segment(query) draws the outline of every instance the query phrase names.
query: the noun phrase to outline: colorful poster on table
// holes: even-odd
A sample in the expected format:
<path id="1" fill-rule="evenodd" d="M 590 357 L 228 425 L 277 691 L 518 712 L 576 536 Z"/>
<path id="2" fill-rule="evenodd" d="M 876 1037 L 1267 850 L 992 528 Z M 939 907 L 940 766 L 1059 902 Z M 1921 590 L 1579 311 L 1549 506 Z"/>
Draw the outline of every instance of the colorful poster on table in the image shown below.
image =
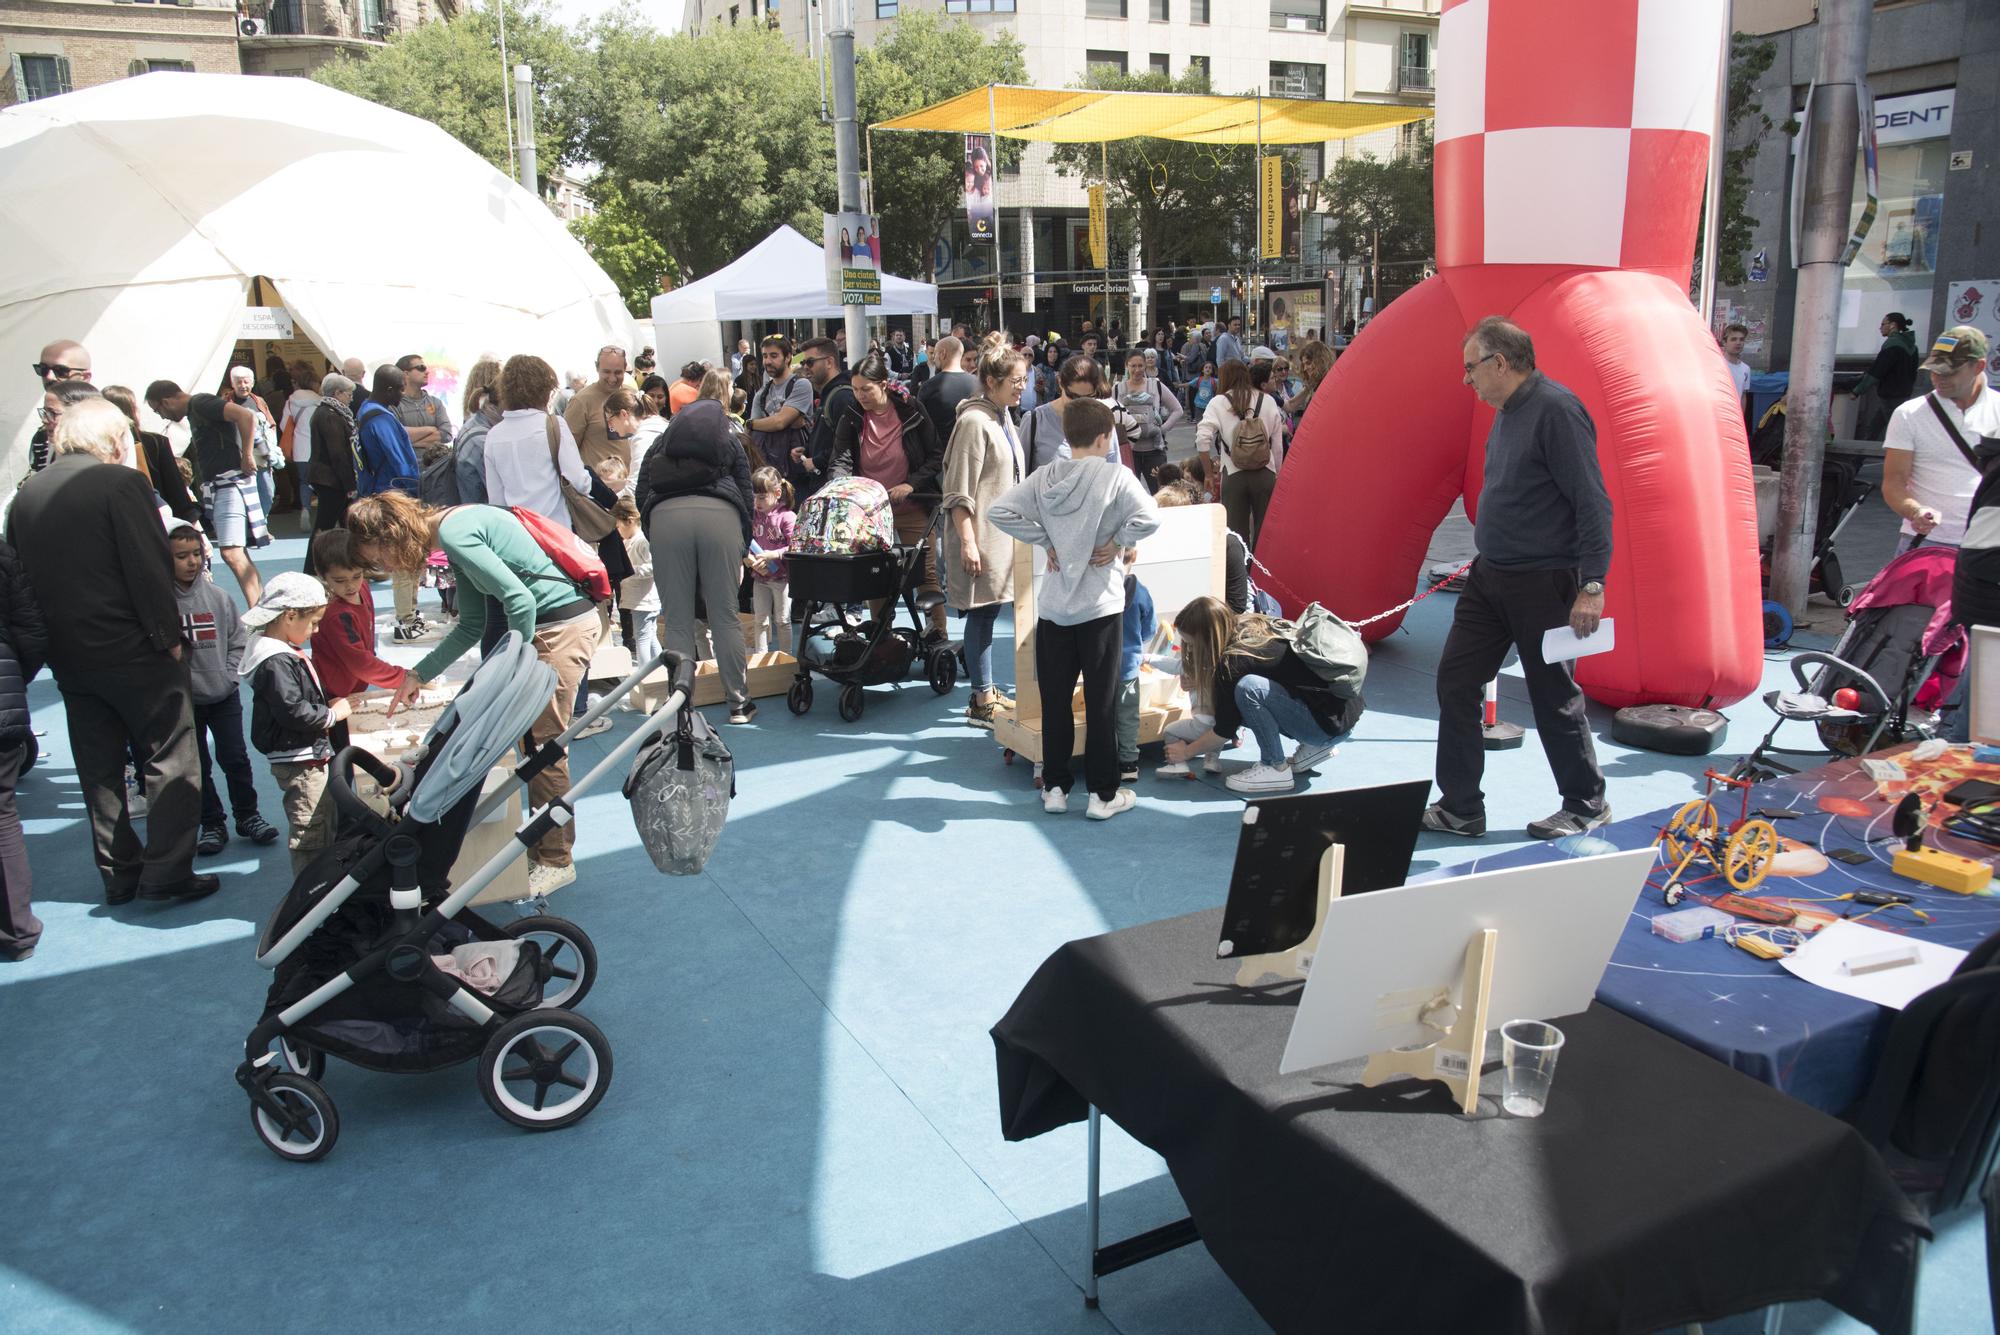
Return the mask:
<path id="1" fill-rule="evenodd" d="M 823 243 L 828 301 L 845 305 L 880 305 L 881 293 L 879 228 L 875 216 L 857 212 L 823 214 Z"/>
<path id="2" fill-rule="evenodd" d="M 995 187 L 995 152 L 992 135 L 966 134 L 965 139 L 964 162 L 964 201 L 970 240 L 976 244 L 993 244 L 997 238 L 997 213 Z"/>
<path id="3" fill-rule="evenodd" d="M 1978 328 L 1987 335 L 1989 343 L 1989 384 L 2000 389 L 2000 279 L 1957 281 L 1948 285 L 1945 309 L 1947 326 L 1964 324 Z"/>
<path id="4" fill-rule="evenodd" d="M 1281 258 L 1284 252 L 1283 160 L 1281 156 L 1272 155 L 1261 158 L 1260 169 L 1260 256 L 1267 259 Z"/>

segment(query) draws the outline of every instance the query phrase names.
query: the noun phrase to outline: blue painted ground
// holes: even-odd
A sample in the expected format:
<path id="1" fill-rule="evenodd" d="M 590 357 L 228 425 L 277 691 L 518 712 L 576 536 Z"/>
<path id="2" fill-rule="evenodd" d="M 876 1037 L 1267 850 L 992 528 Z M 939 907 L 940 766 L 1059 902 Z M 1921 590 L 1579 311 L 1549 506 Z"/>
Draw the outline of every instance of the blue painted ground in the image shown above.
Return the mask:
<path id="1" fill-rule="evenodd" d="M 32 691 L 48 754 L 21 792 L 47 937 L 32 962 L 0 968 L 6 1227 L 0 1231 L 0 1325 L 11 1331 L 373 1331 L 393 1328 L 738 1331 L 1247 1332 L 1262 1324 L 1199 1247 L 1106 1280 L 1101 1314 L 1080 1307 L 1082 1128 L 1014 1146 L 1000 1139 L 988 1029 L 1043 957 L 1063 940 L 1221 903 L 1239 806 L 1219 784 L 1141 780 L 1141 808 L 1106 825 L 1043 815 L 1024 766 L 1004 767 L 989 737 L 961 725 L 963 692 L 942 701 L 921 684 L 875 690 L 860 724 L 840 724 L 827 694 L 804 720 L 768 701 L 756 727 L 731 730 L 742 790 L 722 845 L 702 877 L 673 881 L 651 871 L 615 793 L 582 804 L 579 883 L 555 898 L 599 943 L 603 979 L 584 1007 L 615 1045 L 616 1081 L 604 1105 L 577 1129 L 539 1137 L 512 1131 L 483 1106 L 469 1067 L 412 1079 L 335 1067 L 328 1078 L 345 1126 L 334 1156 L 314 1167 L 281 1164 L 256 1141 L 231 1073 L 268 981 L 252 959 L 252 935 L 286 883 L 285 854 L 233 846 L 215 862 L 223 892 L 187 908 L 101 906 L 56 693 L 45 678 Z M 1432 676 L 1451 598 L 1429 600 L 1374 657 L 1367 720 L 1318 781 L 1333 786 L 1430 774 Z M 1499 850 L 1557 802 L 1533 736 L 1524 750 L 1496 757 L 1488 787 L 1496 833 L 1478 845 L 1426 837 L 1417 872 Z M 1985 1289 L 1977 1219 L 1952 1219 L 1926 1261 L 1923 1330 L 1979 1330 Z M 1113 1131 L 1106 1154 L 1107 1237 L 1178 1218 L 1180 1203 L 1158 1160 Z M 1683 801 L 1703 763 L 1602 745 L 1615 808 L 1629 815 Z M 1755 701 L 1735 707 L 1728 751 L 1747 750 L 1766 718 Z M 1851 1331 L 1852 1323 L 1812 1307 L 1788 1313 L 1787 1330 Z M 1530 721 L 1517 675 L 1508 677 L 1505 713 Z M 295 538 L 267 553 L 266 570 L 298 561 Z"/>

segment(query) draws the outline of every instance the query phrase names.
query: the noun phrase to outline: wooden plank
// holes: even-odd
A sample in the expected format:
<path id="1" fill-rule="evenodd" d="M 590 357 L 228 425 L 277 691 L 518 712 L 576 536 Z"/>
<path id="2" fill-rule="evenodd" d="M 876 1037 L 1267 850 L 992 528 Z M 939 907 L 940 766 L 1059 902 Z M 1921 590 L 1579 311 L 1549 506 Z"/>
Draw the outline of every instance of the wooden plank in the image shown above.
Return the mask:
<path id="1" fill-rule="evenodd" d="M 1036 763 L 1043 762 L 1043 719 L 1021 720 L 1003 717 L 995 722 L 994 737 L 1000 745 Z M 1143 745 L 1160 740 L 1167 725 L 1187 715 L 1185 708 L 1145 706 L 1140 711 L 1139 743 Z M 1086 728 L 1079 717 L 1074 735 L 1073 754 L 1079 756 L 1085 751 Z"/>

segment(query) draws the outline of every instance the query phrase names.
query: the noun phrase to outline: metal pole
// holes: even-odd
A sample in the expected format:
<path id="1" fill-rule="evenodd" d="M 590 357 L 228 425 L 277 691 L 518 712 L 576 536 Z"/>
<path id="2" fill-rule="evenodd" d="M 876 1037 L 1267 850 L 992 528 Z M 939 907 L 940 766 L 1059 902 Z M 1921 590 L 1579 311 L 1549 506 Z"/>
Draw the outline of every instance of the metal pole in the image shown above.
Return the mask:
<path id="1" fill-rule="evenodd" d="M 1101 1114 L 1095 1104 L 1089 1106 L 1087 1121 L 1086 1222 L 1087 1244 L 1085 1262 L 1084 1299 L 1087 1308 L 1097 1308 L 1099 1300 L 1096 1255 L 1099 1241 L 1100 1207 Z"/>
<path id="2" fill-rule="evenodd" d="M 1246 333 L 1260 327 L 1257 311 L 1262 259 L 1263 205 L 1263 178 L 1262 159 L 1264 155 L 1262 136 L 1262 95 L 1260 89 L 1257 94 L 1256 112 L 1257 118 L 1256 130 L 1257 138 L 1254 175 L 1256 208 L 1253 216 L 1257 219 L 1256 233 L 1257 239 L 1252 249 L 1252 267 L 1250 280 L 1246 285 Z"/>
<path id="3" fill-rule="evenodd" d="M 1723 23 L 1721 29 L 1717 94 L 1710 157 L 1706 207 L 1704 215 L 1700 309 L 1702 319 L 1712 330 L 1719 239 L 1728 114 L 1729 78 L 1733 24 L 1733 0 L 1724 0 Z"/>
<path id="4" fill-rule="evenodd" d="M 514 66 L 515 106 L 518 117 L 519 179 L 522 186 L 539 197 L 534 116 L 534 95 L 532 69 L 525 63 Z"/>
<path id="5" fill-rule="evenodd" d="M 1110 288 L 1110 258 L 1112 248 L 1110 242 L 1109 199 L 1110 179 L 1108 165 L 1108 141 L 1101 141 L 1101 169 L 1104 181 L 1105 217 L 1103 255 L 1103 303 L 1100 313 L 1100 364 L 1107 364 L 1110 346 L 1109 324 L 1112 305 L 1112 296 Z"/>
<path id="6" fill-rule="evenodd" d="M 1842 256 L 1849 234 L 1860 127 L 1860 85 L 1864 79 L 1872 0 L 1822 0 L 1816 85 L 1808 109 L 1797 283 L 1781 487 L 1768 596 L 1798 617 L 1806 603 L 1830 406 L 1843 273 Z"/>
<path id="7" fill-rule="evenodd" d="M 833 93 L 838 199 L 840 211 L 857 213 L 861 208 L 861 188 L 859 168 L 860 145 L 856 117 L 856 68 L 852 0 L 833 0 L 832 26 L 828 34 Z M 855 365 L 866 352 L 867 329 L 864 306 L 844 306 L 843 311 L 849 362 Z"/>
<path id="8" fill-rule="evenodd" d="M 1032 227 L 1032 209 L 1024 206 L 1019 210 L 1020 245 L 1023 285 L 1021 309 L 1024 314 L 1033 314 L 1039 310 L 1035 290 L 1036 278 L 1035 274 L 1036 260 Z"/>
<path id="9" fill-rule="evenodd" d="M 1000 207 L 1000 170 L 995 91 L 993 85 L 988 84 L 989 114 L 989 137 L 992 159 L 993 190 L 995 298 L 993 328 L 1004 331 L 1004 251 L 1003 240 L 1004 214 Z"/>
<path id="10" fill-rule="evenodd" d="M 505 25 L 505 0 L 494 0 L 494 11 L 497 17 L 499 50 L 502 68 L 503 118 L 507 147 L 507 160 L 510 164 L 516 161 L 513 131 L 513 107 L 511 99 L 509 64 L 507 55 Z"/>

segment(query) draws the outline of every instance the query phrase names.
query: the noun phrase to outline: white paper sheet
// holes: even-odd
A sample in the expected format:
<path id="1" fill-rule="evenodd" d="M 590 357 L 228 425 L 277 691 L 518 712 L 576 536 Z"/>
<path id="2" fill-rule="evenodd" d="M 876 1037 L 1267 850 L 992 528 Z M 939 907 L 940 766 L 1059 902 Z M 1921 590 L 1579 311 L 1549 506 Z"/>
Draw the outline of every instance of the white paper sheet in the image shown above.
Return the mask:
<path id="1" fill-rule="evenodd" d="M 1848 921 L 1834 921 L 1810 938 L 1798 951 L 1782 960 L 1784 969 L 1814 985 L 1900 1010 L 1925 991 L 1947 980 L 1968 952 Z M 1918 952 L 1917 963 L 1852 976 L 1842 969 L 1846 961 L 1913 946 Z"/>
<path id="2" fill-rule="evenodd" d="M 1601 620 L 1596 631 L 1587 636 L 1578 637 L 1568 625 L 1557 626 L 1545 632 L 1542 644 L 1543 661 L 1549 663 L 1571 660 L 1609 651 L 1615 646 L 1614 621 L 1610 617 Z"/>

